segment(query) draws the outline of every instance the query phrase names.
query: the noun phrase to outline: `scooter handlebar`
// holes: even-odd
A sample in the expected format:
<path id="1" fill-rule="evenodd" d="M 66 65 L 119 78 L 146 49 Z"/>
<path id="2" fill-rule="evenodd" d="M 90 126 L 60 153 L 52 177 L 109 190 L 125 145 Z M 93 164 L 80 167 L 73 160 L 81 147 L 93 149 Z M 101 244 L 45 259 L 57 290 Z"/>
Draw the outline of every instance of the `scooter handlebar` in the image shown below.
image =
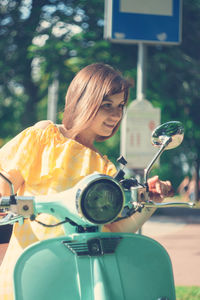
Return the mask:
<path id="1" fill-rule="evenodd" d="M 139 205 L 143 207 L 152 208 L 168 208 L 172 207 L 181 208 L 188 208 L 199 209 L 200 207 L 200 206 L 199 202 L 167 202 L 158 203 L 153 201 L 147 201 L 143 202 L 140 202 Z"/>
<path id="2" fill-rule="evenodd" d="M 9 208 L 10 206 L 10 197 L 8 196 L 3 196 L 5 197 L 1 197 L 0 200 L 0 208 Z"/>

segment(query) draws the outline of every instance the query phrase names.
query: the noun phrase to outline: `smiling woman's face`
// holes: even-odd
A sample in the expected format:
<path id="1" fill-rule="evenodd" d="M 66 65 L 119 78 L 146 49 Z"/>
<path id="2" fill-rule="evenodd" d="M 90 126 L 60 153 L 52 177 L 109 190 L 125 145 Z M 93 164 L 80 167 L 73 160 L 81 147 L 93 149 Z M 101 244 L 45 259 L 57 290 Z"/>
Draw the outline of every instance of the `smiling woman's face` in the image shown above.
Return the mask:
<path id="1" fill-rule="evenodd" d="M 94 138 L 97 136 L 109 136 L 112 134 L 113 130 L 121 119 L 123 114 L 123 109 L 125 104 L 124 97 L 124 92 L 120 92 L 122 93 L 115 94 L 107 97 L 107 98 L 103 100 L 101 105 L 89 128 L 88 127 L 88 132 L 93 133 Z"/>
<path id="2" fill-rule="evenodd" d="M 91 148 L 97 136 L 108 137 L 112 135 L 114 129 L 122 118 L 123 114 L 123 109 L 125 104 L 124 97 L 124 92 L 119 93 L 111 95 L 104 99 L 101 104 L 99 109 L 94 118 L 90 124 L 91 125 L 82 131 L 81 131 L 77 138 L 77 141 Z"/>

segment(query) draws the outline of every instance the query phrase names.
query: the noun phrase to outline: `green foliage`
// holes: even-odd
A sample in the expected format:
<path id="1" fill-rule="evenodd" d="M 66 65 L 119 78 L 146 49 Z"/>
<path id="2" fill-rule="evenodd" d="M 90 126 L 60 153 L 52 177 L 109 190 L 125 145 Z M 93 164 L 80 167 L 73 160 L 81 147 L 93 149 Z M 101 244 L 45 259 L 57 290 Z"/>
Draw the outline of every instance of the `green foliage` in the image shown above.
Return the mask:
<path id="1" fill-rule="evenodd" d="M 200 75 L 199 71 L 200 65 L 200 55 L 196 48 L 199 47 L 199 32 L 198 28 L 200 13 L 200 1 L 183 1 L 183 24 L 182 43 L 178 46 L 160 47 L 149 47 L 148 73 L 152 75 L 148 77 L 148 92 L 147 90 L 148 99 L 152 99 L 153 104 L 161 107 L 162 112 L 162 122 L 173 120 L 178 120 L 182 122 L 185 128 L 185 136 L 183 144 L 175 151 L 169 151 L 163 155 L 163 165 L 162 169 L 165 168 L 165 164 L 169 164 L 172 171 L 168 170 L 169 179 L 176 178 L 182 179 L 186 175 L 192 176 L 195 172 L 197 177 L 199 172 L 200 152 L 200 139 L 199 114 L 200 108 L 199 93 Z"/>
<path id="2" fill-rule="evenodd" d="M 25 1 L 5 0 L 0 2 L 0 65 L 1 69 L 0 78 L 0 143 L 4 142 L 26 127 L 41 119 L 46 118 L 48 88 L 57 72 L 59 82 L 58 109 L 58 121 L 61 121 L 66 90 L 73 77 L 79 69 L 93 62 L 103 62 L 111 64 L 127 76 L 136 82 L 137 54 L 137 45 L 113 44 L 103 39 L 104 13 L 104 0 L 65 0 L 33 0 Z M 183 122 L 185 129 L 185 139 L 183 145 L 175 150 L 165 152 L 161 160 L 161 167 L 156 171 L 164 178 L 170 178 L 177 185 L 186 174 L 192 175 L 194 168 L 194 161 L 200 161 L 200 138 L 199 117 L 200 105 L 199 96 L 200 74 L 200 54 L 199 49 L 200 33 L 199 29 L 200 23 L 200 2 L 196 0 L 183 0 L 183 18 L 182 43 L 177 46 L 148 46 L 147 97 L 156 107 L 160 107 L 162 111 L 162 121 L 177 120 Z M 119 154 L 119 132 L 114 138 L 98 145 L 101 152 L 107 154 L 114 162 Z M 129 101 L 135 99 L 136 91 L 132 88 Z"/>
<path id="3" fill-rule="evenodd" d="M 177 286 L 176 289 L 176 299 L 179 300 L 196 300 L 200 299 L 200 287 L 193 286 L 189 287 L 185 287 Z"/>

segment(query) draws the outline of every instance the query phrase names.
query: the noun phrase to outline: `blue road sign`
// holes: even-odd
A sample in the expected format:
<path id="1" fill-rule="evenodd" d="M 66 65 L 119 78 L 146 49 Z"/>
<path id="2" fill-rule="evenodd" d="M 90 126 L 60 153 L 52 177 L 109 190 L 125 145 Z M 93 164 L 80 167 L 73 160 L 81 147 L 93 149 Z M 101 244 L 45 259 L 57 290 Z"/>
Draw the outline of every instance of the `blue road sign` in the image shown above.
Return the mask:
<path id="1" fill-rule="evenodd" d="M 182 0 L 105 0 L 105 20 L 104 37 L 114 42 L 125 43 L 137 43 L 142 42 L 146 43 L 167 44 L 179 44 L 181 41 L 181 26 L 182 4 Z"/>

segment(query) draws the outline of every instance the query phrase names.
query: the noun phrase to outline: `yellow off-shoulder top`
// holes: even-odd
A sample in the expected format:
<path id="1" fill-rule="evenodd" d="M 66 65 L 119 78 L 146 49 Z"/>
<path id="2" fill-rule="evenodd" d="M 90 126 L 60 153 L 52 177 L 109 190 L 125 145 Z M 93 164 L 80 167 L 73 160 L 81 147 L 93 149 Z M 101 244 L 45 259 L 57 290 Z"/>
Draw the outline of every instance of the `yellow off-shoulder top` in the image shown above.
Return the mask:
<path id="1" fill-rule="evenodd" d="M 96 171 L 100 173 L 112 176 L 116 173 L 116 168 L 107 158 L 75 141 L 67 138 L 62 135 L 56 125 L 52 123 L 45 129 L 38 128 L 34 126 L 27 128 L 0 149 L 0 170 L 4 170 L 8 173 L 12 174 L 16 170 L 20 172 L 24 179 L 24 183 L 18 191 L 18 195 L 46 195 L 63 191 L 75 185 L 82 178 Z M 2 264 L 0 267 L 0 300 L 13 300 L 12 279 L 13 269 L 17 259 L 22 252 L 24 248 L 37 241 L 62 235 L 64 234 L 61 226 L 50 228 L 44 227 L 33 221 L 26 220 L 23 225 L 15 224 L 9 245 Z M 42 214 L 40 220 L 47 224 L 55 223 L 55 218 L 48 215 Z"/>

